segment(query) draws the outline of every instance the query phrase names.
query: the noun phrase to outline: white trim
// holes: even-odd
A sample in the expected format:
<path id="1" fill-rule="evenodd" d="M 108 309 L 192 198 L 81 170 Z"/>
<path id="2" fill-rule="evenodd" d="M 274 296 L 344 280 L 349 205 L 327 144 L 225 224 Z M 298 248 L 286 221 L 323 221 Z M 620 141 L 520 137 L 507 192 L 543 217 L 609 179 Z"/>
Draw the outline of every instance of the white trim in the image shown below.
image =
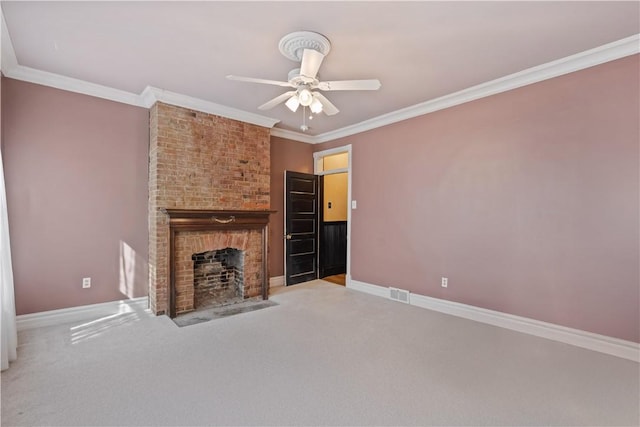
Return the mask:
<path id="1" fill-rule="evenodd" d="M 348 173 L 349 171 L 348 167 L 346 168 L 334 169 L 326 171 L 320 171 L 315 174 L 321 176 L 338 174 L 344 173 Z"/>
<path id="2" fill-rule="evenodd" d="M 277 128 L 271 128 L 271 135 L 274 136 L 305 143 L 314 144 L 316 143 L 316 137 L 289 130 Z"/>
<path id="3" fill-rule="evenodd" d="M 149 86 L 148 85 L 139 97 L 145 102 L 144 106 L 149 108 L 157 101 L 173 105 L 191 109 L 207 113 L 264 127 L 271 128 L 281 120 L 252 113 L 193 97 Z"/>
<path id="4" fill-rule="evenodd" d="M 635 54 L 640 53 L 640 33 L 632 36 L 585 51 L 521 71 L 453 93 L 389 113 L 346 127 L 314 136 L 309 140 L 309 136 L 294 132 L 289 132 L 287 138 L 303 142 L 309 142 L 314 144 L 327 142 L 405 120 L 511 90 L 587 68 Z"/>
<path id="5" fill-rule="evenodd" d="M 133 93 L 120 90 L 53 73 L 43 71 L 20 65 L 16 66 L 6 70 L 5 76 L 14 79 L 55 88 L 67 91 L 91 96 L 121 103 L 140 107 L 144 107 L 141 97 Z"/>
<path id="6" fill-rule="evenodd" d="M 247 112 L 200 99 L 179 94 L 149 86 L 139 95 L 84 81 L 19 65 L 12 67 L 6 67 L 5 76 L 14 79 L 42 85 L 68 91 L 144 108 L 149 108 L 159 101 L 164 103 L 191 109 L 223 117 L 269 128 L 273 127 L 279 120 Z"/>
<path id="7" fill-rule="evenodd" d="M 607 354 L 638 362 L 640 362 L 640 344 L 624 340 L 545 322 L 464 304 L 421 295 L 414 293 L 410 294 L 410 304 L 419 307 L 475 321 L 548 339 Z M 357 281 L 351 281 L 349 288 L 374 295 L 389 299 L 388 288 Z"/>
<path id="8" fill-rule="evenodd" d="M 284 129 L 272 128 L 280 120 L 267 117 L 192 97 L 171 92 L 148 86 L 140 95 L 59 75 L 22 66 L 18 64 L 14 49 L 2 13 L 1 46 L 2 50 L 0 65 L 5 76 L 16 79 L 39 84 L 137 106 L 150 107 L 157 101 L 192 109 L 236 120 L 271 128 L 271 135 L 301 142 L 315 144 L 326 142 L 352 135 L 493 95 L 639 53 L 640 49 L 640 33 L 635 35 L 512 74 L 450 94 L 335 130 L 314 136 Z"/>
<path id="9" fill-rule="evenodd" d="M 285 278 L 284 274 L 283 276 L 279 276 L 271 277 L 269 280 L 269 287 L 271 288 L 279 286 L 284 286 Z"/>
<path id="10" fill-rule="evenodd" d="M 363 282 L 355 280 L 351 280 L 350 284 L 347 284 L 347 288 L 366 293 L 387 299 L 389 299 L 389 292 L 388 287 L 384 287 Z"/>
<path id="11" fill-rule="evenodd" d="M 81 306 L 22 315 L 16 317 L 18 331 L 41 327 L 52 326 L 70 322 L 83 321 L 124 313 L 136 311 L 144 311 L 150 314 L 148 307 L 148 297 L 140 297 L 127 300 L 123 300 L 104 303 Z"/>
<path id="12" fill-rule="evenodd" d="M 318 170 L 318 160 L 327 156 L 329 156 L 344 153 L 348 153 L 348 161 L 351 157 L 351 144 L 347 145 L 316 152 L 313 153 L 314 163 L 314 174 L 319 175 L 333 174 L 340 173 L 349 172 L 351 168 L 351 163 L 349 160 L 346 168 L 336 169 L 332 169 L 328 171 L 322 170 Z"/>
<path id="13" fill-rule="evenodd" d="M 153 87 L 147 86 L 140 95 L 80 80 L 23 66 L 17 64 L 13 66 L 4 66 L 3 73 L 6 77 L 59 89 L 144 108 L 149 108 L 158 101 L 168 104 L 191 109 L 264 127 L 271 128 L 280 120 L 229 107 L 219 104 Z M 11 53 L 6 54 L 3 47 L 2 58 L 2 64 L 11 63 Z M 10 48 L 6 50 L 7 52 L 11 52 Z M 3 35 L 3 40 L 7 37 Z"/>
<path id="14" fill-rule="evenodd" d="M 287 228 L 287 218 L 286 214 L 287 210 L 287 172 L 285 169 L 283 172 L 283 218 L 283 237 L 282 235 L 283 243 L 283 269 L 284 275 L 283 282 L 284 286 L 288 286 L 287 279 L 287 244 L 286 240 Z"/>
<path id="15" fill-rule="evenodd" d="M 0 6 L 0 50 L 1 48 L 0 57 L 0 69 L 6 77 L 6 71 L 11 69 L 17 66 L 17 60 L 11 39 L 8 30 L 2 9 Z"/>

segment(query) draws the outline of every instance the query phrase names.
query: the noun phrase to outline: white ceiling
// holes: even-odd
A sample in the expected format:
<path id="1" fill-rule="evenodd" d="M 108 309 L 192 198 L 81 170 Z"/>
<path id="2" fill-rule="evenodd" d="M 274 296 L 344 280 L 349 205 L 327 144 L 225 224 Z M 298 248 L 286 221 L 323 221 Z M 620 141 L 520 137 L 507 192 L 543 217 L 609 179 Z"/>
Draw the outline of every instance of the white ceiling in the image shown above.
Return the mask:
<path id="1" fill-rule="evenodd" d="M 332 42 L 332 48 L 320 68 L 321 80 L 361 79 L 378 78 L 382 84 L 380 91 L 324 93 L 342 112 L 331 117 L 320 114 L 310 124 L 309 136 L 324 134 L 489 81 L 607 44 L 640 33 L 640 2 L 254 2 L 20 2 L 2 1 L 2 8 L 18 65 L 140 95 L 149 86 L 280 120 L 276 128 L 298 132 L 303 113 L 291 113 L 283 104 L 266 112 L 257 111 L 257 106 L 284 92 L 286 88 L 229 81 L 224 77 L 229 74 L 283 80 L 296 64 L 279 53 L 278 44 L 281 37 L 292 31 L 307 30 L 322 33 Z"/>

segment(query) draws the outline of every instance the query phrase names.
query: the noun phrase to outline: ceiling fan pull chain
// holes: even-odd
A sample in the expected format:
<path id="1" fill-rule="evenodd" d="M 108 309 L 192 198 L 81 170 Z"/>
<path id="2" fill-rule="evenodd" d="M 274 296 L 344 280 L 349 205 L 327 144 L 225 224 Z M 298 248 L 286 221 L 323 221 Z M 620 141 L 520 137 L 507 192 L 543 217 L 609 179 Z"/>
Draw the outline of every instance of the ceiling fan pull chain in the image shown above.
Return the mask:
<path id="1" fill-rule="evenodd" d="M 306 106 L 303 106 L 302 112 L 303 118 L 303 123 L 300 128 L 303 132 L 306 132 L 309 128 L 306 124 Z"/>

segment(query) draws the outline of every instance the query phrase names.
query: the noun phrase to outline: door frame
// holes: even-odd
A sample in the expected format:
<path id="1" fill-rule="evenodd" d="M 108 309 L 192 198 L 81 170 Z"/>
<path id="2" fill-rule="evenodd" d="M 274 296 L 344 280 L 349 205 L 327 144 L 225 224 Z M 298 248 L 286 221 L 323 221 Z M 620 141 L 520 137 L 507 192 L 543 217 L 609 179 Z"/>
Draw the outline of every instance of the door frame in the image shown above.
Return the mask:
<path id="1" fill-rule="evenodd" d="M 346 172 L 348 177 L 347 200 L 347 249 L 346 272 L 346 286 L 351 287 L 351 238 L 352 208 L 352 144 L 347 145 L 313 153 L 314 165 L 314 175 L 326 175 Z M 319 167 L 319 161 L 326 156 L 348 152 L 348 168 L 338 169 L 328 171 L 321 171 Z M 323 209 L 323 206 L 319 206 L 319 209 Z"/>

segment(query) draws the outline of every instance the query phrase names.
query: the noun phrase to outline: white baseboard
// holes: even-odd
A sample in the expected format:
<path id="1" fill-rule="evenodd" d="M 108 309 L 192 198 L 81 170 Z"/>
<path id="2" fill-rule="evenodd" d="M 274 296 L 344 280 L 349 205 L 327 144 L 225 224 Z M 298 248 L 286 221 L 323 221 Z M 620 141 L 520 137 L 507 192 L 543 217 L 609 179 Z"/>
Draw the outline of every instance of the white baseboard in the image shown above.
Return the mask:
<path id="1" fill-rule="evenodd" d="M 276 277 L 271 277 L 269 280 L 269 284 L 270 288 L 272 288 L 278 286 L 284 286 L 285 280 L 284 276 L 274 276 Z"/>
<path id="2" fill-rule="evenodd" d="M 134 311 L 144 311 L 148 310 L 148 297 L 140 297 L 127 300 L 123 300 L 104 303 L 81 306 L 22 315 L 16 316 L 16 325 L 18 331 L 40 327 L 52 326 L 70 322 L 89 320 Z"/>
<path id="3" fill-rule="evenodd" d="M 620 339 L 571 328 L 523 317 L 464 304 L 421 295 L 411 292 L 409 303 L 415 306 L 480 322 L 568 344 L 631 360 L 640 363 L 640 344 Z M 352 280 L 349 288 L 374 295 L 389 299 L 389 288 Z"/>
<path id="4" fill-rule="evenodd" d="M 352 289 L 377 296 L 385 298 L 389 298 L 389 288 L 370 284 L 364 282 L 358 281 L 351 279 L 347 285 L 348 288 Z"/>

